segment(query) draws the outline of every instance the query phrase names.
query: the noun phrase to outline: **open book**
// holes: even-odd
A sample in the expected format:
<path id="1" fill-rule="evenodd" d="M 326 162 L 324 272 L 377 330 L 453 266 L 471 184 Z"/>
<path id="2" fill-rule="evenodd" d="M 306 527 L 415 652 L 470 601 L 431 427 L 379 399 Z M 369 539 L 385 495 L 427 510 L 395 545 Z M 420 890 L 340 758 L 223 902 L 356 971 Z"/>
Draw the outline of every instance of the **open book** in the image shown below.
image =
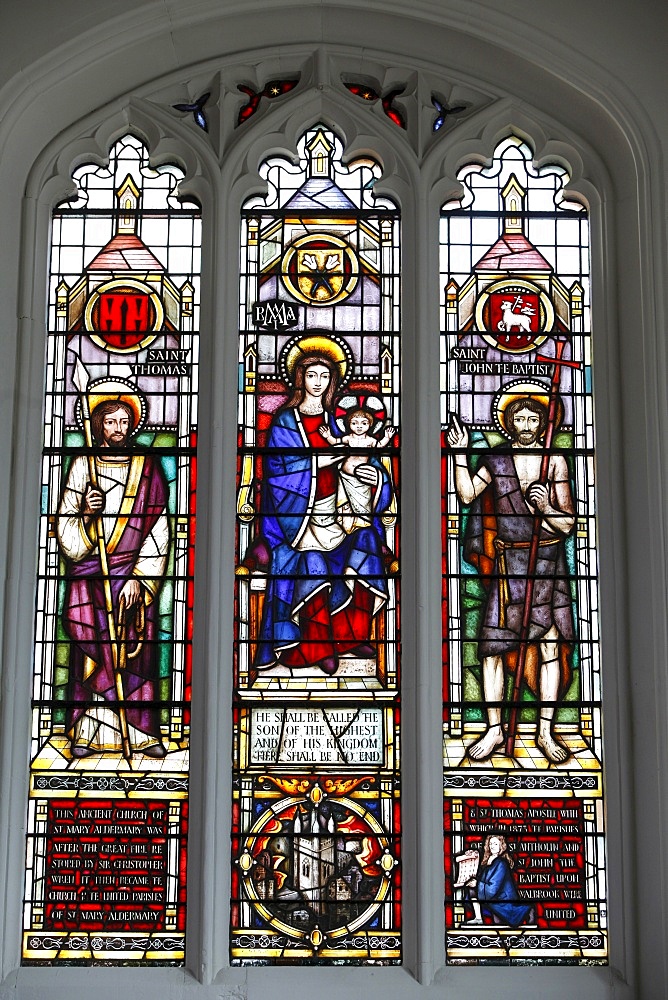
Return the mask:
<path id="1" fill-rule="evenodd" d="M 460 888 L 476 876 L 480 862 L 480 856 L 478 852 L 474 850 L 470 850 L 459 855 L 457 855 L 455 859 L 459 866 L 457 881 L 455 883 L 454 888 Z"/>

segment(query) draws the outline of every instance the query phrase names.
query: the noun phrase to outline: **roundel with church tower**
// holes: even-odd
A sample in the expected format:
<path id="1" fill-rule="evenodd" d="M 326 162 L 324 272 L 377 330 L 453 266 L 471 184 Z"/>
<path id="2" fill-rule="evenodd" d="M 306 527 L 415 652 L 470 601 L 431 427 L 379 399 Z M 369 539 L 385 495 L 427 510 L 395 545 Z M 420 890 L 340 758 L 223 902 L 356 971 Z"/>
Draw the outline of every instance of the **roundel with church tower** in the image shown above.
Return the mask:
<path id="1" fill-rule="evenodd" d="M 238 862 L 245 891 L 257 914 L 279 932 L 288 934 L 299 945 L 317 953 L 332 946 L 342 933 L 352 932 L 371 923 L 388 898 L 391 874 L 397 863 L 390 838 L 373 813 L 354 798 L 340 793 L 362 784 L 358 781 L 328 781 L 332 794 L 324 793 L 319 783 L 306 780 L 299 783 L 303 793 L 285 799 L 262 813 L 246 840 Z M 277 777 L 269 780 L 284 791 L 291 785 L 290 780 Z"/>

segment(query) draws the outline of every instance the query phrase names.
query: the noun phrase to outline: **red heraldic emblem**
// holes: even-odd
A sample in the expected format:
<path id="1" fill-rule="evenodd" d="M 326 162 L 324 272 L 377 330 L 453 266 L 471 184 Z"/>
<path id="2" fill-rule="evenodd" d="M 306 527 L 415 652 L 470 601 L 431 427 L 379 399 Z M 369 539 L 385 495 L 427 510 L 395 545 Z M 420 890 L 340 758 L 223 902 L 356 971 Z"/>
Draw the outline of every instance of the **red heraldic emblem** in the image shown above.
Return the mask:
<path id="1" fill-rule="evenodd" d="M 533 292 L 514 292 L 506 290 L 489 294 L 487 328 L 494 336 L 500 349 L 519 351 L 530 349 L 534 344 L 537 336 L 541 331 L 541 309 L 538 294 Z"/>
<path id="2" fill-rule="evenodd" d="M 100 295 L 92 314 L 93 325 L 102 340 L 112 348 L 128 349 L 140 345 L 148 332 L 152 330 L 155 322 L 155 311 L 148 294 L 132 289 L 118 288 Z"/>

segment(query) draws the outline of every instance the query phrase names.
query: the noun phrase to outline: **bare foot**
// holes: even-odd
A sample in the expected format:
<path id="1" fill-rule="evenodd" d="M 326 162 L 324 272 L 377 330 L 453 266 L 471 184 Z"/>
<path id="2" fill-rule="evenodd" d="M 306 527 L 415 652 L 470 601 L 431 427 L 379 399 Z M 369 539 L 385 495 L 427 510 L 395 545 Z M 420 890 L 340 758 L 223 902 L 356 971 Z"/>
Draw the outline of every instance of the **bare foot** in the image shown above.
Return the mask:
<path id="1" fill-rule="evenodd" d="M 480 739 L 468 747 L 467 753 L 470 758 L 480 761 L 485 760 L 493 754 L 496 748 L 504 743 L 504 736 L 500 725 L 494 725 L 487 730 Z"/>
<path id="2" fill-rule="evenodd" d="M 569 749 L 548 730 L 541 729 L 536 736 L 536 745 L 544 755 L 549 762 L 556 763 L 561 763 L 568 759 L 570 755 Z"/>

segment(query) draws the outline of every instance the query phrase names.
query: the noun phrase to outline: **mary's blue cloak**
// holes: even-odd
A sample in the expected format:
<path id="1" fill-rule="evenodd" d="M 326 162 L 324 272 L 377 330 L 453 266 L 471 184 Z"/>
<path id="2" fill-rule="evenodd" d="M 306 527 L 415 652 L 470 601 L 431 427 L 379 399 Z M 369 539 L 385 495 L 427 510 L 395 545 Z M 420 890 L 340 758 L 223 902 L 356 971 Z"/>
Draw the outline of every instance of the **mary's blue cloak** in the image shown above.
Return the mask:
<path id="1" fill-rule="evenodd" d="M 271 425 L 264 462 L 264 479 L 262 489 L 262 534 L 272 553 L 255 665 L 261 667 L 274 663 L 281 649 L 292 646 L 300 641 L 299 610 L 317 590 L 325 588 L 329 594 L 330 614 L 340 610 L 351 600 L 351 590 L 344 577 L 350 582 L 351 572 L 381 600 L 387 600 L 388 591 L 382 556 L 384 533 L 380 516 L 390 505 L 393 495 L 389 476 L 379 459 L 372 455 L 367 461 L 381 472 L 381 480 L 374 494 L 372 527 L 358 529 L 346 537 L 339 546 L 329 552 L 314 550 L 301 552 L 295 547 L 306 529 L 316 490 L 317 457 L 309 443 L 296 410 L 286 409 L 277 414 Z M 328 419 L 333 434 L 340 437 L 340 431 L 331 417 L 324 414 L 323 420 Z"/>

